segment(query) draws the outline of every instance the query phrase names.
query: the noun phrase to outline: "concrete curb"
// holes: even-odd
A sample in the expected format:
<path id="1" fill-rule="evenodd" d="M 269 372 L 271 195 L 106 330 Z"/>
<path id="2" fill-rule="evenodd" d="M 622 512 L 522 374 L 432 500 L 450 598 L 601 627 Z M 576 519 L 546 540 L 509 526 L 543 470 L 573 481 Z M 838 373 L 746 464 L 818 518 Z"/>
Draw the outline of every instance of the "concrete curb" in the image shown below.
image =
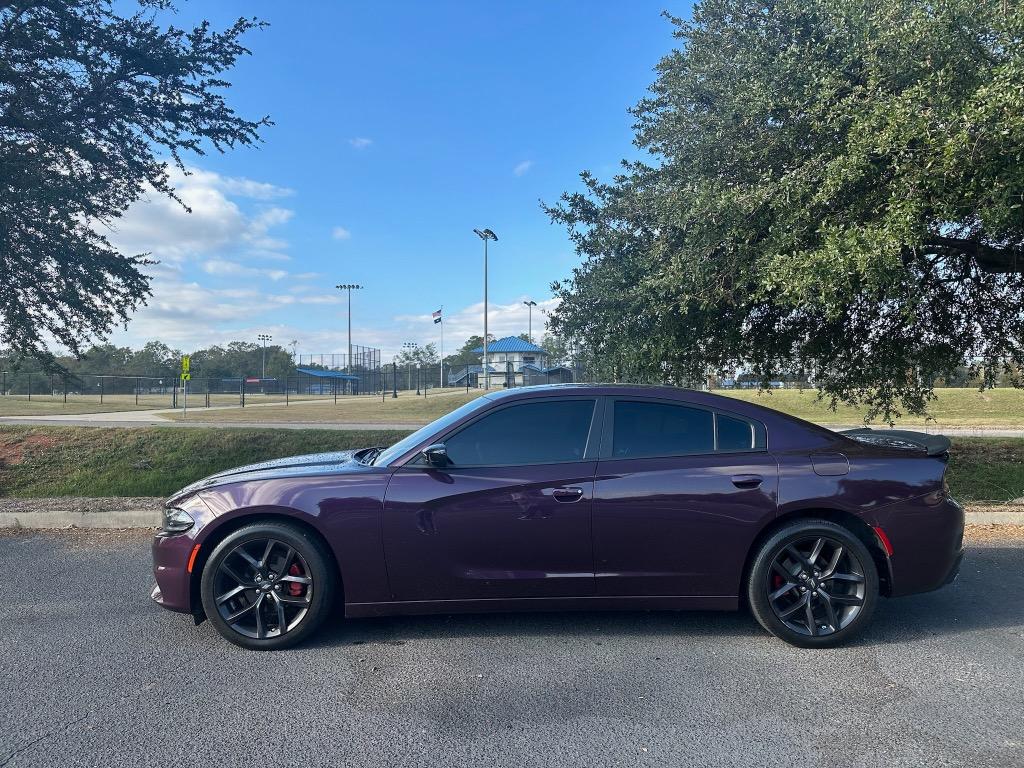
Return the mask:
<path id="1" fill-rule="evenodd" d="M 161 525 L 161 512 L 157 510 L 132 510 L 89 512 L 75 511 L 38 511 L 0 512 L 0 528 L 45 529 L 67 529 L 71 528 L 94 529 L 117 529 L 146 528 L 155 529 Z"/>
<path id="2" fill-rule="evenodd" d="M 21 510 L 14 512 L 0 512 L 0 528 L 43 529 L 139 529 L 144 528 L 155 529 L 161 525 L 161 511 L 152 509 L 113 511 L 39 511 Z M 1024 508 L 1017 507 L 1008 509 L 998 506 L 985 507 L 975 507 L 967 509 L 967 525 L 1009 525 L 1024 526 Z"/>

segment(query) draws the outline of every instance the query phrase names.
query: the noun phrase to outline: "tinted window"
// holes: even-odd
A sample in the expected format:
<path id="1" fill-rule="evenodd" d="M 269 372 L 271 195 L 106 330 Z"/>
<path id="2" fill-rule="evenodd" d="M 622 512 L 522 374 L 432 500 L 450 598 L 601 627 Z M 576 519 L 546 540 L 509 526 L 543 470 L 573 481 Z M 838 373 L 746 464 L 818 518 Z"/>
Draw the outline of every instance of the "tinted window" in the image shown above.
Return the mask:
<path id="1" fill-rule="evenodd" d="M 689 407 L 662 403 L 617 401 L 614 407 L 613 458 L 708 453 L 714 452 L 714 435 L 713 416 L 711 412 Z"/>
<path id="2" fill-rule="evenodd" d="M 490 405 L 490 401 L 483 397 L 478 397 L 414 432 L 388 448 L 377 457 L 373 464 L 380 466 L 385 466 L 433 434 L 443 432 L 445 428 L 478 409 Z"/>
<path id="3" fill-rule="evenodd" d="M 753 426 L 748 422 L 718 414 L 717 418 L 718 438 L 718 450 L 723 451 L 733 451 L 750 450 L 755 447 L 755 432 Z"/>
<path id="4" fill-rule="evenodd" d="M 594 408 L 594 400 L 559 400 L 514 404 L 481 418 L 445 441 L 449 459 L 457 466 L 495 466 L 579 461 L 583 459 L 591 424 Z"/>

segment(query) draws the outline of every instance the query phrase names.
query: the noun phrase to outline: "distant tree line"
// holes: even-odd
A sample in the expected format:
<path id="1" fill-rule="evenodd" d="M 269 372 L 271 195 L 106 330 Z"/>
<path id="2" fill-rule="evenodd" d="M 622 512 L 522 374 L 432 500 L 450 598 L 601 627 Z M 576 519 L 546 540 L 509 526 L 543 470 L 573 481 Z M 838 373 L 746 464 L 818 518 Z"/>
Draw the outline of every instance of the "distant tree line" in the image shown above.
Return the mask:
<path id="1" fill-rule="evenodd" d="M 72 377 L 79 375 L 106 375 L 160 377 L 175 377 L 179 374 L 183 352 L 159 341 L 151 341 L 138 350 L 109 344 L 97 344 L 87 349 L 81 357 L 70 355 L 56 357 L 56 361 Z M 233 378 L 241 376 L 261 375 L 263 348 L 257 343 L 234 341 L 223 346 L 215 345 L 191 352 L 191 371 L 193 378 Z M 291 354 L 281 346 L 269 345 L 266 349 L 266 377 L 281 378 L 294 374 L 296 369 Z M 15 356 L 9 353 L 0 352 L 0 369 L 14 373 L 40 371 L 48 367 L 43 361 Z"/>

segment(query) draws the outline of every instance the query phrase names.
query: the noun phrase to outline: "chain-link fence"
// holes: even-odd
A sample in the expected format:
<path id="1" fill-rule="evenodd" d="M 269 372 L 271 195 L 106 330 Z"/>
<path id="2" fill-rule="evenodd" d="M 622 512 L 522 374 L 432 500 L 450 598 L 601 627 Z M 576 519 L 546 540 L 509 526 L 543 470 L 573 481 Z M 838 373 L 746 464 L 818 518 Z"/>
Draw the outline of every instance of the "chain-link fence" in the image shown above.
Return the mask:
<path id="1" fill-rule="evenodd" d="M 243 407 L 256 404 L 288 404 L 298 401 L 337 401 L 346 397 L 374 395 L 385 398 L 407 392 L 428 396 L 433 393 L 509 388 L 547 384 L 604 382 L 617 380 L 602 366 L 595 367 L 580 363 L 540 365 L 496 362 L 486 368 L 479 363 L 449 364 L 391 364 L 332 368 L 304 367 L 286 377 L 263 377 L 252 375 L 219 378 L 195 376 L 187 384 L 187 407 Z M 186 392 L 177 376 L 151 376 L 72 374 L 0 371 L 0 397 L 69 404 L 86 403 L 103 406 L 102 410 L 171 409 L 184 407 Z M 637 383 L 663 383 L 700 388 L 742 389 L 759 387 L 760 382 L 743 378 L 710 377 L 701 381 L 686 382 L 658 380 L 648 375 L 617 379 Z M 794 379 L 770 382 L 772 388 L 810 387 L 809 382 Z"/>

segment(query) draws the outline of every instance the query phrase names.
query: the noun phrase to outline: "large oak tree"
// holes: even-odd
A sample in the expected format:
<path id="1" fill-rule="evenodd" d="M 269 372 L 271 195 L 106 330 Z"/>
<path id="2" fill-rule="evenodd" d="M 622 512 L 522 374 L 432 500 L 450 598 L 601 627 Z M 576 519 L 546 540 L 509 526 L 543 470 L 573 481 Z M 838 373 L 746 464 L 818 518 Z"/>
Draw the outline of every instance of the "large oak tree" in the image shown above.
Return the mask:
<path id="1" fill-rule="evenodd" d="M 629 163 L 608 183 L 584 172 L 585 191 L 566 195 L 548 211 L 568 227 L 584 260 L 569 280 L 554 285 L 561 302 L 553 328 L 620 376 L 699 381 L 708 371 L 743 366 L 766 382 L 783 371 L 803 371 L 832 399 L 867 402 L 874 414 L 925 409 L 934 380 L 967 361 L 991 380 L 1024 361 L 1024 3 L 997 0 L 702 0 L 689 21 L 671 18 L 680 47 L 661 60 L 650 96 L 636 106 L 636 143 L 651 159 Z"/>
<path id="2" fill-rule="evenodd" d="M 120 15 L 111 0 L 0 0 L 0 347 L 53 362 L 47 343 L 54 341 L 78 354 L 87 339 L 105 334 L 116 322 L 124 322 L 149 294 L 145 254 L 122 254 L 108 241 L 109 228 L 146 190 L 175 197 L 168 180 L 168 160 L 184 169 L 182 154 L 253 144 L 266 121 L 238 117 L 222 95 L 229 83 L 221 78 L 247 50 L 239 41 L 246 32 L 263 24 L 255 19 L 241 19 L 225 30 L 213 30 L 206 22 L 186 31 L 162 21 L 175 10 L 170 0 L 140 0 L 133 15 Z"/>

